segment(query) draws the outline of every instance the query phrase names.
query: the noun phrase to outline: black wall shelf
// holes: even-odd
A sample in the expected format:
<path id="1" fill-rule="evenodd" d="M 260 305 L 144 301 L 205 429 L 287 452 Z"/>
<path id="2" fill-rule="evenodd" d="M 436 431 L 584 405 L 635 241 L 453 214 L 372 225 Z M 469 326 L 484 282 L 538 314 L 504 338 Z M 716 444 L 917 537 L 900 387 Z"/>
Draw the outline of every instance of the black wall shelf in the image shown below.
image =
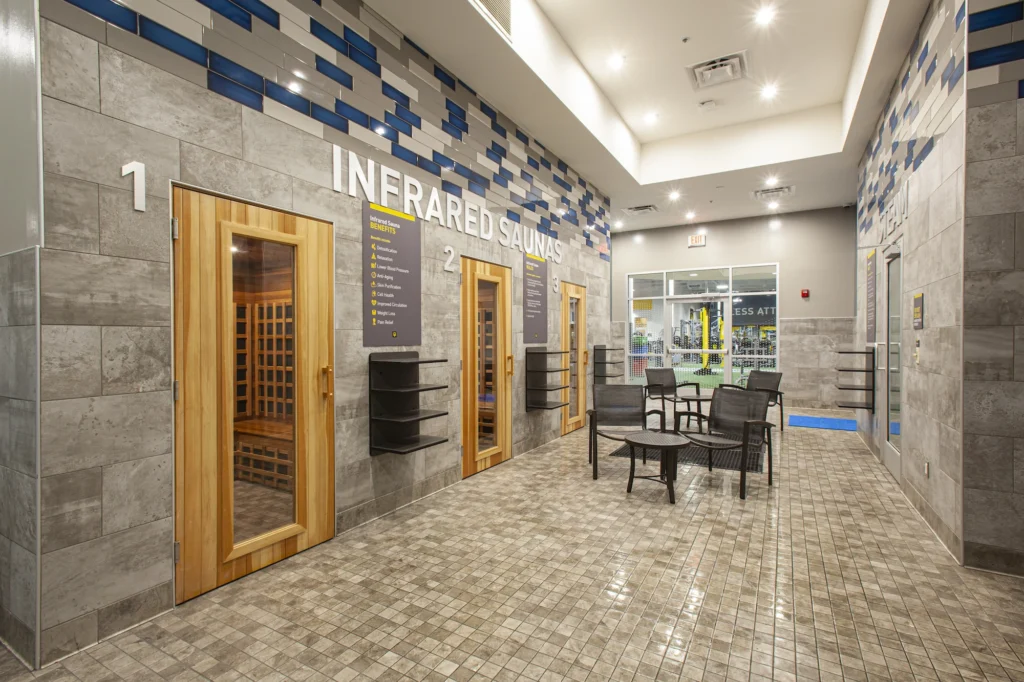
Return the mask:
<path id="1" fill-rule="evenodd" d="M 421 393 L 445 389 L 448 385 L 420 383 L 419 371 L 420 365 L 444 363 L 448 360 L 420 358 L 417 351 L 372 353 L 369 357 L 369 373 L 370 455 L 389 453 L 406 454 L 447 442 L 448 438 L 420 434 L 420 424 L 428 420 L 446 416 L 448 411 L 421 409 L 419 402 Z"/>
<path id="2" fill-rule="evenodd" d="M 608 379 L 615 378 L 620 378 L 624 376 L 624 360 L 614 360 L 612 353 L 624 352 L 624 349 L 616 348 L 609 348 L 603 345 L 595 345 L 594 350 L 594 378 L 595 384 L 606 384 Z"/>
<path id="3" fill-rule="evenodd" d="M 549 351 L 545 348 L 527 347 L 526 352 L 526 411 L 559 409 L 569 404 L 561 399 L 561 395 L 556 395 L 556 400 L 550 399 L 552 393 L 564 391 L 569 388 L 564 375 L 570 370 L 560 366 L 562 356 L 568 355 L 570 351 Z M 559 367 L 550 367 L 549 358 L 553 358 L 558 361 Z"/>
<path id="4" fill-rule="evenodd" d="M 862 409 L 874 414 L 875 410 L 875 393 L 874 384 L 875 362 L 875 350 L 870 347 L 863 351 L 851 350 L 838 350 L 837 355 L 853 357 L 864 357 L 866 366 L 860 367 L 842 367 L 836 368 L 843 378 L 852 375 L 863 375 L 865 380 L 863 385 L 856 384 L 843 381 L 835 385 L 839 391 L 862 392 L 865 399 L 861 401 L 853 399 L 842 399 L 837 403 L 837 407 L 848 409 Z"/>

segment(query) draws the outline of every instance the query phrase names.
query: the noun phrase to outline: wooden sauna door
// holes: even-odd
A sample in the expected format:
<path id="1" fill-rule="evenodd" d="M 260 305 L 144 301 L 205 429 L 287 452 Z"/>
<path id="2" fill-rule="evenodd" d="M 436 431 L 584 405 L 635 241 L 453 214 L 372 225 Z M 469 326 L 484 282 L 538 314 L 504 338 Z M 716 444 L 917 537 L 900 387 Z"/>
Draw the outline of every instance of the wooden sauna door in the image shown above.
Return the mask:
<path id="1" fill-rule="evenodd" d="M 589 362 L 589 352 L 587 348 L 586 321 L 586 290 L 583 286 L 562 282 L 562 323 L 561 327 L 562 351 L 566 352 L 565 361 L 569 370 L 569 388 L 565 389 L 565 400 L 568 404 L 562 408 L 562 436 L 583 427 L 585 423 L 587 399 L 587 366 Z"/>
<path id="2" fill-rule="evenodd" d="M 511 315 L 512 311 L 512 269 L 463 257 L 461 261 L 461 319 L 463 455 L 463 478 L 467 477 L 507 460 L 512 457 L 512 378 L 514 374 L 514 358 L 512 351 Z"/>
<path id="3" fill-rule="evenodd" d="M 173 209 L 179 231 L 173 246 L 174 289 L 175 473 L 176 604 L 192 598 L 326 540 L 334 537 L 333 300 L 333 225 L 180 187 L 173 187 Z"/>

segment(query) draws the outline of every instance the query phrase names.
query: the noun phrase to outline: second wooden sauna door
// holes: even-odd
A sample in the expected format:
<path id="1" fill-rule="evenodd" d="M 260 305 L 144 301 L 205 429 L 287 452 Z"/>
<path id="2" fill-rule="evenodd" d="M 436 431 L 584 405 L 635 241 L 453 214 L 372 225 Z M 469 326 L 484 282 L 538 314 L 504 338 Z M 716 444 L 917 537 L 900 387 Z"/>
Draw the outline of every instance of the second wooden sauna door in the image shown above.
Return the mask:
<path id="1" fill-rule="evenodd" d="M 562 408 L 562 436 L 583 427 L 585 423 L 587 382 L 587 366 L 589 362 L 586 333 L 586 288 L 578 285 L 562 282 L 562 326 L 561 330 L 562 350 L 568 352 L 569 387 L 566 391 L 566 406 Z"/>
<path id="2" fill-rule="evenodd" d="M 179 222 L 179 236 L 174 245 L 175 306 L 174 353 L 178 399 L 175 404 L 175 534 L 180 553 L 175 568 L 176 602 L 180 603 L 328 539 L 334 536 L 333 395 L 332 346 L 333 314 L 333 227 L 329 224 L 175 186 L 172 211 Z"/>
<path id="3" fill-rule="evenodd" d="M 512 300 L 510 268 L 463 257 L 461 261 L 462 275 L 461 293 L 462 355 L 463 478 L 467 477 L 512 458 L 512 377 L 514 373 L 511 322 Z"/>

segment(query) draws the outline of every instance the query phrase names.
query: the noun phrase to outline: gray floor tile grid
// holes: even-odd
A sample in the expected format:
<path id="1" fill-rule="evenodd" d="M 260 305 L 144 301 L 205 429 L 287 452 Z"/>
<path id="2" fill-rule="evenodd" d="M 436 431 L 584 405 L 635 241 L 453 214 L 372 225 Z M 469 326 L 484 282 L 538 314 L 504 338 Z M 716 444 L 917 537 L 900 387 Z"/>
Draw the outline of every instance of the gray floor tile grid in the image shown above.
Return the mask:
<path id="1" fill-rule="evenodd" d="M 677 506 L 668 505 L 664 486 L 638 484 L 631 495 L 624 493 L 628 462 L 603 456 L 599 482 L 590 479 L 584 431 L 578 432 L 346 534 L 326 544 L 207 595 L 37 673 L 14 674 L 12 679 L 79 680 L 413 680 L 656 681 L 693 680 L 1024 680 L 1024 580 L 959 569 L 854 433 L 792 428 L 779 437 L 778 484 L 769 490 L 764 476 L 752 476 L 747 501 L 737 499 L 738 474 L 686 466 L 679 471 Z M 14 670 L 0 656 L 0 679 Z"/>

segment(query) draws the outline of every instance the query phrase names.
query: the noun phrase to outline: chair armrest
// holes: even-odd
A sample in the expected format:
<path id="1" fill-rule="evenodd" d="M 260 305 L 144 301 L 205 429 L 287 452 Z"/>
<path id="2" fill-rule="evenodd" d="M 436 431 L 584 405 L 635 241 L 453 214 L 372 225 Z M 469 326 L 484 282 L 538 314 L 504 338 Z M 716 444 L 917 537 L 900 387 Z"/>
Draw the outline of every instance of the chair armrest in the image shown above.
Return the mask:
<path id="1" fill-rule="evenodd" d="M 644 418 L 644 430 L 647 426 L 646 422 L 648 417 L 652 415 L 660 415 L 660 423 L 661 431 L 665 431 L 665 414 L 663 410 L 650 410 L 645 413 Z"/>
<path id="2" fill-rule="evenodd" d="M 597 414 L 597 410 L 593 408 L 589 409 L 587 409 L 586 414 L 589 416 Z"/>
<path id="3" fill-rule="evenodd" d="M 723 383 L 717 388 L 731 388 L 741 390 L 748 390 L 746 387 L 734 384 L 727 384 Z"/>
<path id="4" fill-rule="evenodd" d="M 758 426 L 769 429 L 776 427 L 773 423 L 765 421 L 759 420 L 749 420 L 744 422 L 745 428 L 752 426 Z"/>
<path id="5" fill-rule="evenodd" d="M 680 425 L 683 417 L 693 417 L 697 419 L 698 423 L 698 432 L 703 434 L 703 422 L 708 421 L 708 417 L 697 412 L 687 411 L 677 411 L 675 414 L 674 430 L 677 434 L 680 430 Z"/>
<path id="6" fill-rule="evenodd" d="M 783 395 L 783 392 L 778 390 L 766 388 L 755 388 L 754 390 L 763 392 L 768 393 L 773 396 L 779 396 Z"/>

